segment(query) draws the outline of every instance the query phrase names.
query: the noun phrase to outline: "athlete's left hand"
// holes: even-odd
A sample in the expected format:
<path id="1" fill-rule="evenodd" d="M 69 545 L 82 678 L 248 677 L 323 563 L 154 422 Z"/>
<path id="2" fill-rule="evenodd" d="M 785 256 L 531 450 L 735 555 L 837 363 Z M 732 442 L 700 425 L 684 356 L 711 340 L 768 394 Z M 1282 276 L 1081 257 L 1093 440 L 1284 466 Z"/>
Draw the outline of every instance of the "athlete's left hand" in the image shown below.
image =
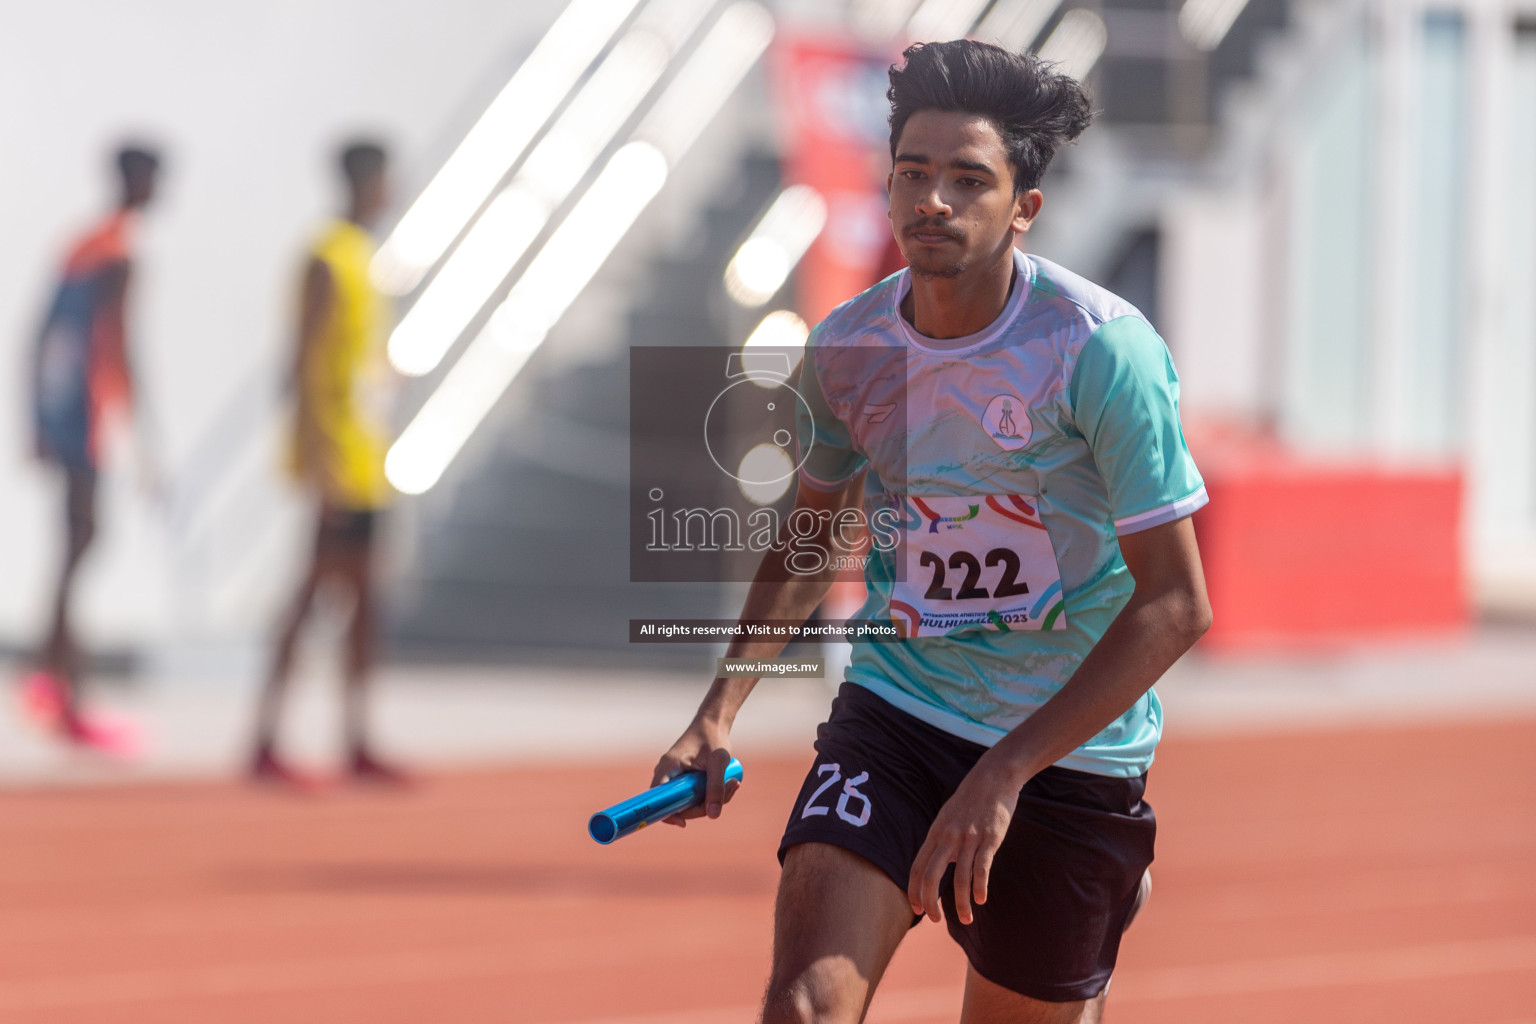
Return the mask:
<path id="1" fill-rule="evenodd" d="M 965 926 L 973 922 L 972 902 L 979 905 L 986 903 L 991 863 L 1009 828 L 1022 786 L 990 753 L 981 757 L 937 815 L 911 869 L 908 886 L 908 899 L 914 914 L 929 916 L 935 923 L 942 919 L 939 887 L 949 864 L 955 864 L 954 892 L 958 921 Z"/>

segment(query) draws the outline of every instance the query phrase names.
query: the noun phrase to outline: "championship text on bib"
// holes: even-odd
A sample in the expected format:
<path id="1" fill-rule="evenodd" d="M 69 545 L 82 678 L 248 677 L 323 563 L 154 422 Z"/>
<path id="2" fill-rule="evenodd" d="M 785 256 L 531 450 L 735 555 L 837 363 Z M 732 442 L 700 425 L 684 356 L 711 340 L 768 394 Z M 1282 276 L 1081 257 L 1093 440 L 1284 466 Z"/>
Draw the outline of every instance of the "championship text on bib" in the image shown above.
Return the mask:
<path id="1" fill-rule="evenodd" d="M 1061 579 L 1051 540 L 1033 502 L 1019 495 L 907 496 L 902 538 L 904 577 L 893 584 L 890 617 L 902 637 L 944 636 L 968 629 L 1017 630 L 1061 630 L 1066 628 Z"/>

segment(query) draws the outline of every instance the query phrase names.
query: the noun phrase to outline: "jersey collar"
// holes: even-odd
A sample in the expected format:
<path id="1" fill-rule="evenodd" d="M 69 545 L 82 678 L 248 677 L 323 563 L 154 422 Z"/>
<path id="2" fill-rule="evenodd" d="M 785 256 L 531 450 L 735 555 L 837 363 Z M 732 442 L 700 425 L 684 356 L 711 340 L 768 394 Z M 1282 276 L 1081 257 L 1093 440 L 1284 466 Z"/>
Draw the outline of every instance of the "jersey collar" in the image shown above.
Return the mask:
<path id="1" fill-rule="evenodd" d="M 918 333 L 901 313 L 901 303 L 912 287 L 910 268 L 902 270 L 893 293 L 892 315 L 908 345 L 924 353 L 953 357 L 968 354 L 996 340 L 1012 325 L 1027 300 L 1033 277 L 1033 267 L 1027 254 L 1015 248 L 1014 256 L 1017 273 L 1012 291 L 1004 309 L 993 322 L 979 332 L 966 336 L 942 340 L 929 338 Z"/>

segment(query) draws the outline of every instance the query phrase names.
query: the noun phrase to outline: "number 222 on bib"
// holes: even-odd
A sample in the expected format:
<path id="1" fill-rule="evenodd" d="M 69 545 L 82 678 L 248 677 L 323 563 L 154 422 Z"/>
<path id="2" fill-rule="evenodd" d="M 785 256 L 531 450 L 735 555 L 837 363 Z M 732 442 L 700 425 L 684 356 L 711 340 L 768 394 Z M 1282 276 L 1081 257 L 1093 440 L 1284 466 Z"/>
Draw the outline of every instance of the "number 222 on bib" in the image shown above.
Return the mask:
<path id="1" fill-rule="evenodd" d="M 1062 630 L 1066 625 L 1059 570 L 1050 538 L 1034 504 L 1019 495 L 959 496 L 908 496 L 905 529 L 902 533 L 904 578 L 894 582 L 890 604 L 891 619 L 903 637 L 935 637 L 973 629 L 1012 630 Z"/>

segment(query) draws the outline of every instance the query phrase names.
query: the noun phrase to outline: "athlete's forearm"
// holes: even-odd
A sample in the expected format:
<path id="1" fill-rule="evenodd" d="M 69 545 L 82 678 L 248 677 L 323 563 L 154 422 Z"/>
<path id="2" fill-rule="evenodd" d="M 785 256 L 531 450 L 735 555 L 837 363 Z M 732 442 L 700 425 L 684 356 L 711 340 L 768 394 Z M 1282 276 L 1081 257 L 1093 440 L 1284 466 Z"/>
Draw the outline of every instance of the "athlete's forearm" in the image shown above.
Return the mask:
<path id="1" fill-rule="evenodd" d="M 308 379 L 309 363 L 318 349 L 322 331 L 329 318 L 333 301 L 333 285 L 328 267 L 320 259 L 311 259 L 306 268 L 300 302 L 299 319 L 296 331 L 291 379 L 302 403 L 307 400 L 305 383 Z"/>
<path id="2" fill-rule="evenodd" d="M 1061 690 L 998 743 L 991 755 L 992 763 L 1020 786 L 1035 774 L 1075 750 L 1127 711 L 1209 629 L 1211 613 L 1192 524 L 1187 518 L 1120 539 L 1121 549 L 1136 585 L 1129 601 Z"/>
<path id="3" fill-rule="evenodd" d="M 801 572 L 792 566 L 796 542 L 800 551 L 843 552 L 835 539 L 841 536 L 833 526 L 842 511 L 859 503 L 863 493 L 863 473 L 834 493 L 801 489 L 793 512 L 780 527 L 776 546 L 765 553 L 750 587 L 739 619 L 741 623 L 766 621 L 785 626 L 803 624 L 821 604 L 839 574 L 840 559 L 824 558 L 817 572 Z M 737 678 L 716 677 L 711 684 L 695 718 L 696 724 L 729 731 L 740 708 L 759 680 L 755 677 Z M 777 629 L 767 636 L 738 636 L 727 646 L 727 658 L 769 659 L 780 655 L 788 640 Z M 813 536 L 797 538 L 789 528 L 790 522 L 807 513 L 815 517 L 817 529 Z"/>
<path id="4" fill-rule="evenodd" d="M 99 356 L 107 370 L 108 377 L 122 392 L 118 396 L 132 407 L 136 394 L 136 385 L 128 352 L 127 299 L 131 269 L 128 261 L 121 261 L 106 272 L 102 286 L 104 291 L 97 340 Z"/>
<path id="5" fill-rule="evenodd" d="M 822 602 L 839 573 L 832 567 L 811 575 L 795 573 L 787 565 L 788 545 L 783 551 L 766 553 L 745 599 L 739 619 L 741 623 L 771 621 L 777 625 L 799 625 L 804 623 Z M 741 707 L 758 682 L 758 677 L 732 678 L 716 677 L 699 708 L 698 720 L 729 729 Z M 787 644 L 787 639 L 776 629 L 771 636 L 738 636 L 727 646 L 726 657 L 736 659 L 770 659 L 778 656 Z"/>
<path id="6" fill-rule="evenodd" d="M 1125 713 L 1201 636 L 1209 624 L 1209 608 L 1189 592 L 1169 591 L 1146 600 L 1129 602 L 1063 688 L 995 746 L 992 757 L 1020 788 L 1029 778 L 1077 749 Z"/>

